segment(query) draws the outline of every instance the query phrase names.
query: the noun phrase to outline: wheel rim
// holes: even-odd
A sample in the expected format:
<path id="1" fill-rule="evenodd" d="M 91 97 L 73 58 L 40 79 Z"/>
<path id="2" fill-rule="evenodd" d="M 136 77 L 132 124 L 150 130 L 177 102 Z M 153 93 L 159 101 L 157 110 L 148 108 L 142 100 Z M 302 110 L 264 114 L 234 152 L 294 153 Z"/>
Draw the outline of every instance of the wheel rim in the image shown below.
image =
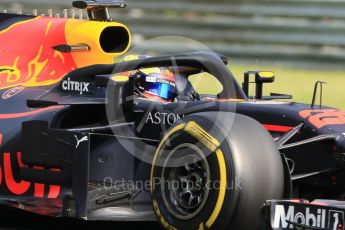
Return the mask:
<path id="1" fill-rule="evenodd" d="M 174 148 L 167 157 L 163 169 L 161 179 L 162 183 L 161 184 L 162 193 L 165 204 L 171 214 L 180 219 L 187 220 L 192 218 L 199 214 L 205 205 L 209 194 L 209 189 L 210 173 L 209 165 L 201 149 L 193 144 L 185 143 Z M 176 165 L 176 167 L 172 167 L 172 165 Z"/>

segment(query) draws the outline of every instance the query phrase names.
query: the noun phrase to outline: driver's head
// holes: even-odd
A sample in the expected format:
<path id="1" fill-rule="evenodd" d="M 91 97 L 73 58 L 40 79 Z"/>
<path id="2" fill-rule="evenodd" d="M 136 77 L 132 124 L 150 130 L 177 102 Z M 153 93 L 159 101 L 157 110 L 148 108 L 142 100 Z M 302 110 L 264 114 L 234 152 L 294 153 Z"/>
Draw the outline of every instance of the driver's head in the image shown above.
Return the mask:
<path id="1" fill-rule="evenodd" d="M 134 77 L 135 85 L 134 93 L 137 96 L 145 98 L 152 100 L 168 102 L 174 101 L 176 94 L 176 80 L 173 73 L 167 68 L 161 68 L 155 67 L 157 68 L 148 68 L 131 71 L 129 74 L 130 77 Z M 150 56 L 142 56 L 132 55 L 125 58 L 124 61 L 128 61 L 131 60 L 148 58 Z"/>
<path id="2" fill-rule="evenodd" d="M 170 70 L 161 68 L 152 68 L 148 69 L 142 69 L 135 72 L 133 76 L 135 80 L 135 92 L 137 96 L 141 96 L 152 100 L 167 101 L 173 101 L 176 96 L 176 91 L 175 89 L 176 85 L 175 78 Z"/>

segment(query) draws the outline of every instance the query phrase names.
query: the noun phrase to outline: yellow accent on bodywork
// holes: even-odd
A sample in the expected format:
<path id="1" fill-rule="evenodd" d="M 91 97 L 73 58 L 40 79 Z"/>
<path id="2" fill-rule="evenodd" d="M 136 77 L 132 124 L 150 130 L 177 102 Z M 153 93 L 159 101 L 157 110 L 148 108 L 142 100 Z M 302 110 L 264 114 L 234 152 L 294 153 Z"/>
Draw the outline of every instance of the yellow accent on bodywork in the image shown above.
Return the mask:
<path id="1" fill-rule="evenodd" d="M 50 29 L 51 29 L 53 22 L 54 21 L 50 21 L 49 23 L 48 21 L 48 24 L 46 28 L 45 35 L 47 36 Z"/>
<path id="2" fill-rule="evenodd" d="M 207 132 L 200 126 L 195 122 L 193 121 L 189 121 L 191 122 L 188 122 L 185 128 L 185 131 L 200 141 L 213 152 L 215 152 L 217 148 L 218 149 L 220 145 L 219 141 Z"/>
<path id="3" fill-rule="evenodd" d="M 129 80 L 129 76 L 121 75 L 114 75 L 112 78 L 113 81 L 118 82 L 127 82 Z"/>
<path id="4" fill-rule="evenodd" d="M 123 60 L 123 61 L 127 62 L 128 61 L 139 60 L 140 59 L 139 55 L 128 55 L 124 57 Z"/>
<path id="5" fill-rule="evenodd" d="M 260 72 L 258 73 L 260 77 L 265 78 L 271 78 L 275 76 L 274 72 L 268 71 L 264 71 L 266 72 Z"/>
<path id="6" fill-rule="evenodd" d="M 157 73 L 155 74 L 160 74 L 161 72 L 160 68 L 156 67 L 157 68 L 149 68 L 141 69 L 140 71 L 147 75 Z"/>
<path id="7" fill-rule="evenodd" d="M 0 35 L 3 34 L 4 34 L 12 29 L 17 26 L 23 24 L 27 23 L 31 21 L 37 20 L 38 19 L 42 17 L 40 16 L 27 20 L 25 20 L 15 23 L 14 23 L 5 29 L 0 31 Z"/>
<path id="8" fill-rule="evenodd" d="M 14 82 L 21 78 L 21 73 L 17 66 L 17 64 L 19 60 L 20 57 L 18 56 L 15 60 L 13 66 L 1 66 L 2 71 L 1 72 L 2 74 L 7 73 L 8 75 L 7 79 L 6 77 L 6 82 Z"/>
<path id="9" fill-rule="evenodd" d="M 144 68 L 140 69 L 140 71 L 147 75 L 155 73 L 159 74 L 161 73 L 161 69 L 158 67 L 154 67 L 150 68 Z M 123 58 L 124 63 L 125 62 L 131 61 L 135 60 L 144 59 L 146 58 L 140 58 L 140 55 L 128 55 Z"/>
<path id="10" fill-rule="evenodd" d="M 113 60 L 114 63 L 126 62 L 131 61 L 138 60 L 140 59 L 140 55 L 131 54 L 129 55 L 121 56 L 117 57 L 116 56 Z"/>
<path id="11" fill-rule="evenodd" d="M 96 64 L 112 64 L 114 59 L 115 58 L 126 53 L 130 46 L 131 42 L 131 35 L 129 29 L 124 25 L 120 23 L 112 22 L 105 22 L 87 21 L 75 20 L 71 19 L 67 21 L 65 28 L 66 40 L 68 45 L 79 44 L 87 44 L 90 48 L 90 50 L 86 52 L 73 52 L 72 55 L 75 62 L 78 67 L 81 67 Z M 104 52 L 100 44 L 100 37 L 104 29 L 108 27 L 119 27 L 123 28 L 128 32 L 129 36 L 129 40 L 128 44 L 126 48 L 123 52 L 117 53 L 108 53 Z M 114 40 L 114 43 L 123 41 L 118 41 Z"/>

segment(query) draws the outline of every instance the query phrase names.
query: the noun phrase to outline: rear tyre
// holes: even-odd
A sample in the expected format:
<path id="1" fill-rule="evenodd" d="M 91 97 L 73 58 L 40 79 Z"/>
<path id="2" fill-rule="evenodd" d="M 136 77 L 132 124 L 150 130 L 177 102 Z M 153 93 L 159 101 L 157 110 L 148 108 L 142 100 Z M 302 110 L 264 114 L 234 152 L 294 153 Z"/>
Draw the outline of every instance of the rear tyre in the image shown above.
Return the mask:
<path id="1" fill-rule="evenodd" d="M 153 207 L 162 226 L 166 229 L 186 229 L 191 230 L 212 229 L 216 230 L 235 229 L 260 229 L 260 211 L 265 201 L 271 199 L 281 199 L 283 194 L 284 175 L 281 157 L 269 133 L 256 121 L 246 116 L 224 112 L 206 112 L 185 117 L 168 131 L 158 147 L 153 163 L 151 174 L 151 190 Z"/>

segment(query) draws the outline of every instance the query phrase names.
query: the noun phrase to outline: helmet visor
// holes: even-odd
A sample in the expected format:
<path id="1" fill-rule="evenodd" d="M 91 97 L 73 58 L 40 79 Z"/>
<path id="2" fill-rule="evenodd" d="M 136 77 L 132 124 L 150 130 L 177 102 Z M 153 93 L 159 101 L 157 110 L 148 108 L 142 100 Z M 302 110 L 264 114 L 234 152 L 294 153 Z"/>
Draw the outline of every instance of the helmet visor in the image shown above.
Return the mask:
<path id="1" fill-rule="evenodd" d="M 175 86 L 172 85 L 168 83 L 149 82 L 146 82 L 145 86 L 145 90 L 146 92 L 160 97 L 164 99 L 170 100 L 174 98 L 175 94 Z"/>

